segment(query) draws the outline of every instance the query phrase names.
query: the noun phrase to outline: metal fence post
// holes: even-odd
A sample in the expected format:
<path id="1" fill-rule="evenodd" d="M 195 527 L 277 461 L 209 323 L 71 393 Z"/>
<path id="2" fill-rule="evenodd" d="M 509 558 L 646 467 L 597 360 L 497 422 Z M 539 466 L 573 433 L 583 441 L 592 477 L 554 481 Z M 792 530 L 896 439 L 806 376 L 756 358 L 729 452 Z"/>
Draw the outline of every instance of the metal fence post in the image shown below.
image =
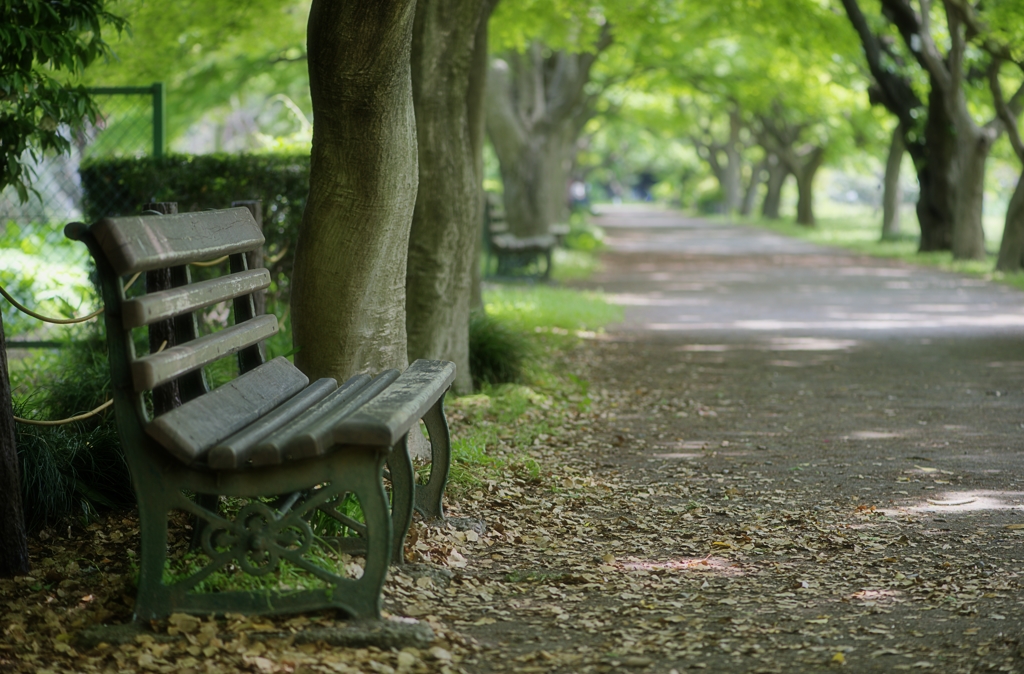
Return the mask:
<path id="1" fill-rule="evenodd" d="M 162 157 L 164 153 L 166 138 L 166 118 L 165 95 L 165 88 L 162 82 L 152 84 L 153 106 L 153 157 Z"/>

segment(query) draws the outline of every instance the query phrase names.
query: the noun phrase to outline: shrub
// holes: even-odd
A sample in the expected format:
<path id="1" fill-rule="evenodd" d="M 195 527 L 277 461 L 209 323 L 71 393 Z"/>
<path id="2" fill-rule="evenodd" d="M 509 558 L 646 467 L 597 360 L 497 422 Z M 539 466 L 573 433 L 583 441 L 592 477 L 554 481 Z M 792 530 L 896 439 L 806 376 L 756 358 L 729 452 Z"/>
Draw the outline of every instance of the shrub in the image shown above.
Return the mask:
<path id="1" fill-rule="evenodd" d="M 526 363 L 530 355 L 530 344 L 525 335 L 511 328 L 505 323 L 481 310 L 473 312 L 470 319 L 469 358 L 474 387 L 479 388 L 484 384 L 516 383 L 522 379 Z"/>
<path id="2" fill-rule="evenodd" d="M 16 423 L 16 444 L 18 448 L 26 523 L 30 531 L 54 523 L 70 515 L 79 515 L 87 519 L 103 508 L 125 507 L 134 503 L 130 474 L 119 438 L 112 408 L 88 419 L 58 426 L 36 426 Z M 43 387 L 15 404 L 15 415 L 28 418 L 63 419 L 100 406 L 109 396 L 110 383 L 103 342 L 88 341 L 69 344 L 57 357 L 53 369 L 57 374 L 50 380 L 38 383 Z"/>
<path id="3" fill-rule="evenodd" d="M 270 292 L 286 298 L 287 279 L 290 274 L 298 230 L 308 193 L 309 154 L 250 154 L 172 155 L 159 157 L 123 158 L 93 160 L 84 164 L 81 170 L 85 218 L 91 222 L 102 217 L 137 214 L 141 205 L 148 202 L 174 201 L 178 203 L 180 212 L 229 207 L 232 201 L 259 199 L 263 202 L 265 253 L 274 283 Z"/>

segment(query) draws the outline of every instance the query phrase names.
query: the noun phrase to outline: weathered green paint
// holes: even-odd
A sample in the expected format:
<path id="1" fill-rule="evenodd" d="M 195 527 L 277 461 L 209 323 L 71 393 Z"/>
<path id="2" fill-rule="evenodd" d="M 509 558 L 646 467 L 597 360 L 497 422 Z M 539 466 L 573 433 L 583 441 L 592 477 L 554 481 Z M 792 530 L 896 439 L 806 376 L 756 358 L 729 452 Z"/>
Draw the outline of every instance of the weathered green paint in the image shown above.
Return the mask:
<path id="1" fill-rule="evenodd" d="M 132 367 L 137 361 L 130 328 L 125 329 L 122 313 L 125 297 L 123 278 L 115 270 L 90 228 L 78 222 L 66 227 L 67 237 L 85 242 L 96 261 L 104 304 L 114 408 L 137 495 L 141 530 L 140 574 L 135 617 L 139 620 L 157 619 L 174 612 L 202 614 L 235 612 L 269 614 L 335 608 L 357 618 L 379 618 L 382 587 L 390 561 L 402 562 L 404 539 L 415 507 L 438 518 L 450 457 L 450 440 L 443 412 L 443 396 L 454 375 L 449 364 L 424 363 L 416 371 L 437 371 L 437 381 L 420 382 L 429 390 L 429 401 L 420 401 L 420 392 L 407 386 L 383 396 L 395 404 L 370 408 L 397 427 L 408 428 L 412 423 L 395 417 L 394 411 L 423 416 L 431 438 L 433 465 L 430 482 L 417 491 L 405 434 L 397 443 L 355 444 L 330 429 L 329 446 L 311 458 L 240 470 L 212 470 L 204 465 L 181 461 L 144 430 L 150 421 L 143 390 L 134 381 Z M 317 577 L 327 588 L 296 591 L 230 591 L 205 593 L 194 591 L 198 583 L 230 565 L 256 577 L 275 571 L 283 559 Z M 314 537 L 307 519 L 316 512 L 327 514 L 356 533 L 355 540 L 337 539 L 337 548 L 361 551 L 366 556 L 363 576 L 354 581 L 316 563 L 309 556 Z M 168 514 L 173 510 L 188 512 L 196 518 L 196 542 L 209 559 L 207 565 L 183 579 L 167 581 Z M 253 499 L 283 494 L 273 506 L 254 499 L 232 518 L 216 512 L 219 495 Z M 175 318 L 180 343 L 196 340 L 195 319 L 191 313 Z M 365 521 L 357 522 L 335 508 L 351 493 L 359 502 Z M 249 295 L 235 300 L 235 318 L 244 321 L 256 318 Z M 186 400 L 208 393 L 200 371 L 200 378 L 181 390 Z M 261 352 L 253 351 L 240 357 L 241 370 L 263 367 Z M 186 264 L 173 268 L 174 287 L 189 283 Z M 383 486 L 384 461 L 391 463 L 391 499 Z M 243 253 L 232 255 L 232 272 L 246 271 Z M 384 392 L 399 377 L 396 371 L 381 379 Z M 210 222 L 221 222 L 216 213 L 210 213 Z M 209 252 L 196 250 L 197 260 Z"/>

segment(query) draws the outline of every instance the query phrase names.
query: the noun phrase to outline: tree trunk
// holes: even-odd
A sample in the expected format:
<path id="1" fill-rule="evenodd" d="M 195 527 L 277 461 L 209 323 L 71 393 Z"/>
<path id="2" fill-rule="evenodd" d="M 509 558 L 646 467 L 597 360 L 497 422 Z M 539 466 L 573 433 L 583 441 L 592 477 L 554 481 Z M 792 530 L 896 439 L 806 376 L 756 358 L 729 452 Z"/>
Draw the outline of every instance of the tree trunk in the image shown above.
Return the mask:
<path id="1" fill-rule="evenodd" d="M 786 179 L 790 172 L 784 163 L 780 161 L 776 155 L 772 154 L 767 159 L 767 168 L 768 174 L 766 194 L 762 206 L 762 216 L 768 219 L 780 219 L 781 193 Z"/>
<path id="2" fill-rule="evenodd" d="M 996 266 L 997 271 L 1010 272 L 1019 272 L 1024 266 L 1024 174 L 1021 175 L 1011 197 L 1006 213 L 1004 230 Z"/>
<path id="3" fill-rule="evenodd" d="M 928 100 L 928 117 L 924 132 L 924 143 L 907 144 L 917 169 L 920 192 L 916 210 L 921 230 L 919 252 L 951 250 L 952 245 L 953 227 L 957 185 L 953 178 L 955 158 L 955 139 L 952 123 L 946 111 L 941 94 L 937 91 L 933 81 Z"/>
<path id="4" fill-rule="evenodd" d="M 903 131 L 898 124 L 893 132 L 883 180 L 883 217 L 881 238 L 883 240 L 896 238 L 900 232 L 899 210 L 902 199 L 902 192 L 900 184 L 900 170 L 905 149 L 903 141 Z"/>
<path id="5" fill-rule="evenodd" d="M 507 221 L 511 232 L 520 238 L 548 234 L 550 224 L 564 220 L 568 212 L 567 193 L 569 171 L 576 139 L 585 122 L 593 115 L 592 100 L 595 95 L 586 93 L 583 87 L 588 83 L 590 70 L 599 53 L 612 43 L 607 25 L 602 31 L 593 53 L 573 53 L 554 51 L 546 55 L 543 46 L 535 42 L 523 53 L 514 53 L 493 62 L 488 76 L 485 111 L 487 131 L 499 161 L 504 188 L 504 199 Z"/>
<path id="6" fill-rule="evenodd" d="M 729 112 L 729 137 L 724 149 L 727 164 L 724 168 L 722 188 L 725 212 L 730 215 L 734 214 L 741 209 L 740 195 L 741 191 L 741 179 L 742 165 L 741 142 L 740 136 L 742 128 L 742 121 L 739 110 L 734 107 Z"/>
<path id="7" fill-rule="evenodd" d="M 765 159 L 752 166 L 750 179 L 746 188 L 740 211 L 741 216 L 750 216 L 754 209 L 754 205 L 766 172 L 768 169 L 768 161 Z"/>
<path id="8" fill-rule="evenodd" d="M 994 139 L 985 129 L 980 129 L 972 124 L 969 129 L 967 125 L 958 125 L 957 153 L 958 185 L 953 233 L 952 250 L 954 259 L 984 260 L 986 256 L 982 221 L 984 193 L 985 164 Z"/>
<path id="9" fill-rule="evenodd" d="M 488 28 L 490 16 L 499 0 L 485 0 L 477 27 L 473 49 L 467 96 L 468 119 L 474 166 L 477 193 L 477 230 L 472 261 L 471 309 L 483 309 L 480 260 L 483 244 L 482 229 L 486 204 L 483 191 L 484 168 L 483 153 L 486 138 L 485 113 L 485 101 L 488 64 Z"/>
<path id="10" fill-rule="evenodd" d="M 806 162 L 794 172 L 798 189 L 798 197 L 796 223 L 804 226 L 813 227 L 816 223 L 813 208 L 813 185 L 816 174 L 823 162 L 824 152 L 821 148 L 815 148 L 813 156 L 808 158 Z"/>
<path id="11" fill-rule="evenodd" d="M 0 317 L 0 578 L 26 574 L 30 571 L 22 498 L 19 463 L 17 452 L 11 394 L 2 317 Z"/>
<path id="12" fill-rule="evenodd" d="M 410 235 L 406 290 L 408 353 L 410 359 L 422 358 L 453 360 L 458 370 L 454 388 L 462 394 L 473 391 L 469 367 L 469 313 L 471 303 L 474 255 L 480 228 L 480 186 L 469 115 L 469 87 L 477 29 L 481 20 L 482 0 L 441 0 L 417 3 L 412 52 L 412 77 L 419 155 L 419 187 Z"/>
<path id="13" fill-rule="evenodd" d="M 312 379 L 327 376 L 342 380 L 358 372 L 407 366 L 405 282 L 410 226 L 417 193 L 417 153 L 410 70 L 410 49 L 415 12 L 415 0 L 369 0 L 342 2 L 313 0 L 308 23 L 308 66 L 314 117 L 309 196 L 303 216 L 294 263 L 292 309 L 296 364 Z"/>
<path id="14" fill-rule="evenodd" d="M 952 242 L 953 210 L 956 184 L 951 180 L 951 163 L 953 159 L 953 141 L 952 126 L 939 93 L 934 75 L 930 75 L 927 109 L 915 92 L 912 80 L 893 67 L 882 40 L 872 31 L 856 0 L 841 0 L 849 18 L 860 38 L 871 73 L 877 85 L 872 91 L 873 96 L 898 118 L 904 134 L 904 144 L 914 163 L 919 182 L 919 197 L 916 210 L 921 230 L 920 251 L 950 250 Z M 884 0 L 883 5 L 889 6 L 885 17 L 894 24 L 899 16 L 903 24 L 908 15 Z M 916 120 L 923 114 L 928 115 L 923 137 L 916 130 Z M 906 39 L 909 33 L 902 30 Z"/>

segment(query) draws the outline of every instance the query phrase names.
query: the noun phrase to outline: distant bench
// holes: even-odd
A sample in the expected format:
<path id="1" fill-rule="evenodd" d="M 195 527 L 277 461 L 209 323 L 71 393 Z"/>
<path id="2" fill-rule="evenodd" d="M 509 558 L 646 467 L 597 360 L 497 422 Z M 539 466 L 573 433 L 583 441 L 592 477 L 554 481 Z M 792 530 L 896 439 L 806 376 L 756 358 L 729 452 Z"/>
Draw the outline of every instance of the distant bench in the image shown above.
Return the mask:
<path id="1" fill-rule="evenodd" d="M 449 469 L 450 441 L 443 408 L 444 395 L 456 375 L 453 362 L 417 360 L 406 371 L 354 376 L 339 386 L 333 379 L 310 380 L 283 356 L 264 362 L 264 341 L 279 331 L 276 316 L 255 314 L 253 295 L 271 284 L 267 269 L 247 269 L 246 254 L 263 245 L 263 235 L 246 207 L 227 210 L 103 219 L 91 226 L 73 222 L 64 229 L 67 237 L 86 243 L 96 262 L 102 289 L 115 411 L 138 500 L 142 550 L 135 619 L 150 620 L 178 612 L 201 614 L 294 612 L 334 607 L 356 617 L 380 617 L 382 586 L 391 560 L 402 561 L 404 539 L 415 507 L 428 517 L 442 517 L 441 500 Z M 176 510 L 196 517 L 197 562 L 181 577 L 168 568 L 168 518 Z M 216 572 L 260 578 L 278 569 L 283 561 L 299 580 L 286 587 L 202 592 L 196 588 Z M 432 463 L 429 483 L 415 487 L 407 433 L 418 433 L 421 418 L 430 436 Z M 201 336 L 195 311 L 231 300 L 234 324 Z M 203 367 L 228 356 L 237 356 L 239 376 L 211 391 Z M 193 284 L 188 264 L 229 256 L 230 273 Z M 361 577 L 348 578 L 338 562 L 344 551 L 366 555 Z M 173 335 L 169 347 L 144 349 L 146 328 Z M 129 277 L 141 274 L 171 282 L 157 291 L 140 283 L 126 289 Z M 332 538 L 324 560 L 324 526 L 348 535 Z"/>
<path id="2" fill-rule="evenodd" d="M 520 238 L 509 232 L 505 214 L 497 195 L 488 192 L 486 199 L 484 226 L 485 249 L 487 256 L 485 265 L 486 271 L 485 276 L 492 278 L 507 279 L 535 278 L 547 281 L 551 275 L 553 251 L 556 245 L 561 245 L 569 231 L 569 226 L 564 224 L 554 224 L 549 226 L 549 234 Z M 496 261 L 496 266 L 492 264 L 492 260 Z"/>

